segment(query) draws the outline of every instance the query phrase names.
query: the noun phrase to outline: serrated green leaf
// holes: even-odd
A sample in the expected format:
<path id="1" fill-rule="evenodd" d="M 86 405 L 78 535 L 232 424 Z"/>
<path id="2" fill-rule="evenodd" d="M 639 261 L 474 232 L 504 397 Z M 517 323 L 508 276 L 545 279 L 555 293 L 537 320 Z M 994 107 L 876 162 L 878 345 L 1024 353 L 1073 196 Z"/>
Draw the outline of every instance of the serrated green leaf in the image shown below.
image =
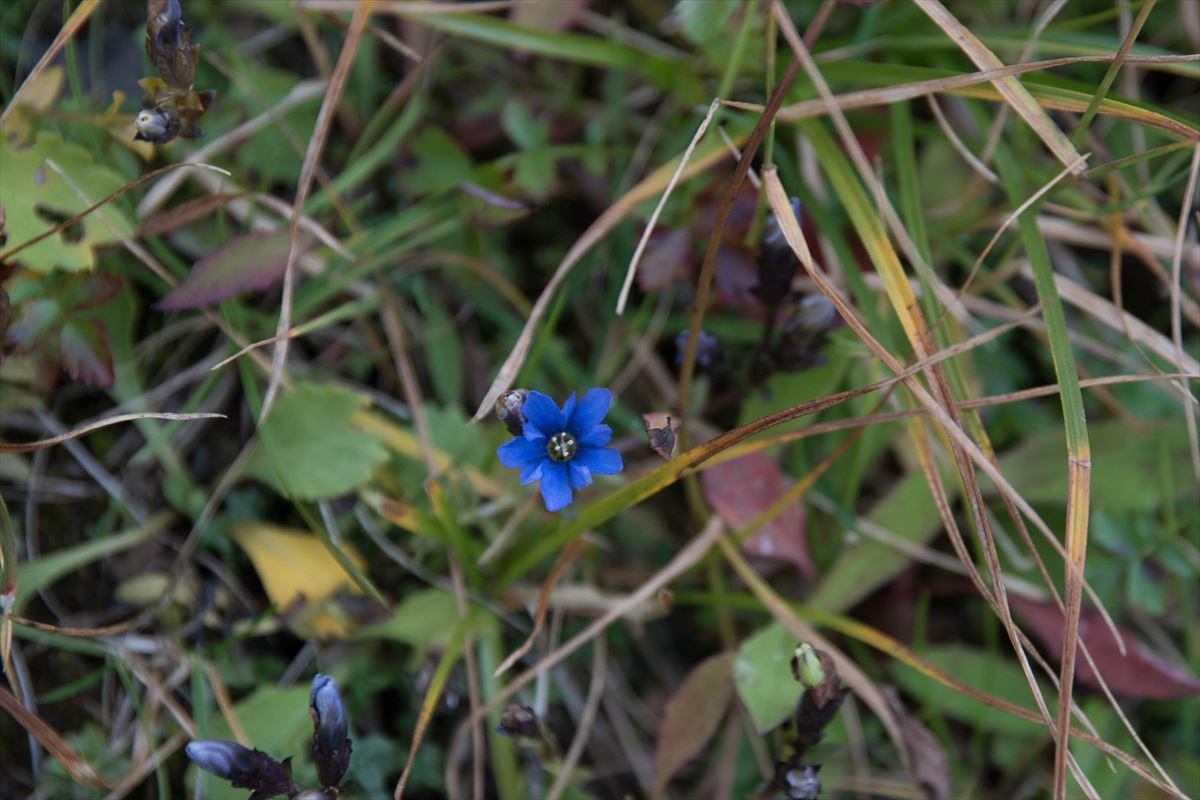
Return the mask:
<path id="1" fill-rule="evenodd" d="M 259 442 L 249 460 L 246 474 L 268 484 L 286 496 L 304 500 L 314 500 L 335 497 L 353 490 L 367 482 L 372 472 L 386 460 L 387 452 L 380 438 L 357 428 L 351 417 L 369 405 L 366 397 L 342 388 L 303 383 L 278 399 L 259 432 Z"/>
<path id="2" fill-rule="evenodd" d="M 790 661 L 797 644 L 794 635 L 778 622 L 772 622 L 741 644 L 735 661 L 733 676 L 738 695 L 751 717 L 759 734 L 766 734 L 794 714 L 804 690 L 791 674 Z"/>
<path id="3" fill-rule="evenodd" d="M 91 154 L 80 146 L 64 142 L 56 133 L 38 132 L 33 146 L 17 149 L 4 137 L 0 137 L 0 161 L 3 165 L 3 179 L 0 183 L 0 203 L 5 209 L 9 249 L 43 234 L 55 225 L 57 220 L 72 217 L 120 188 L 125 183 L 120 175 L 106 166 L 94 164 Z M 47 272 L 56 269 L 74 271 L 92 269 L 96 263 L 94 248 L 118 241 L 117 233 L 132 234 L 131 225 L 109 204 L 67 230 L 46 238 L 20 253 L 19 262 L 36 271 Z M 48 164 L 48 160 L 54 163 L 86 197 L 86 201 Z"/>

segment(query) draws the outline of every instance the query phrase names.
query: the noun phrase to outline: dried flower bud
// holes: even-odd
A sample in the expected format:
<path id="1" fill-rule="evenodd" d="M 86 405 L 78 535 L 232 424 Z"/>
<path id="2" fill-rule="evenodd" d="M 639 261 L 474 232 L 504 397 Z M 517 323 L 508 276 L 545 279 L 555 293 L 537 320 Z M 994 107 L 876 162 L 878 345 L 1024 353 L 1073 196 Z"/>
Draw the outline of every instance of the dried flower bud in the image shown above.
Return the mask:
<path id="1" fill-rule="evenodd" d="M 247 748 L 237 743 L 220 740 L 191 741 L 185 748 L 186 755 L 201 768 L 221 778 L 228 780 L 234 788 L 243 788 L 252 790 L 254 798 L 269 798 L 290 793 L 292 785 L 289 759 L 282 764 L 259 750 Z"/>
<path id="2" fill-rule="evenodd" d="M 537 713 L 530 707 L 511 703 L 503 712 L 497 732 L 512 738 L 541 738 L 541 733 Z"/>
<path id="3" fill-rule="evenodd" d="M 335 681 L 328 676 L 317 674 L 313 679 L 310 696 L 310 713 L 313 719 L 314 730 L 313 741 L 313 756 L 320 782 L 324 787 L 338 786 L 349 765 L 352 750 L 351 741 L 347 735 L 348 727 L 344 709 Z"/>
<path id="4" fill-rule="evenodd" d="M 510 434 L 520 438 L 523 434 L 523 428 L 526 418 L 522 410 L 529 391 L 522 389 L 513 389 L 501 395 L 495 403 L 495 412 L 497 416 L 505 425 Z"/>
<path id="5" fill-rule="evenodd" d="M 787 797 L 793 800 L 815 800 L 820 796 L 821 784 L 818 774 L 821 765 L 805 764 L 786 771 L 784 778 L 786 785 L 785 790 Z"/>
<path id="6" fill-rule="evenodd" d="M 673 455 L 676 443 L 676 430 L 677 426 L 670 415 L 660 412 L 653 412 L 642 415 L 644 424 L 652 449 L 665 460 L 669 460 Z"/>
<path id="7" fill-rule="evenodd" d="M 696 350 L 696 365 L 702 369 L 708 369 L 716 363 L 720 356 L 720 343 L 716 336 L 700 330 Z M 680 331 L 675 341 L 677 351 L 675 365 L 682 365 L 688 341 L 688 331 Z"/>
<path id="8" fill-rule="evenodd" d="M 776 216 L 772 214 L 765 224 L 761 242 L 758 263 L 758 281 L 757 296 L 771 308 L 778 306 L 791 290 L 792 279 L 799 264 L 798 260 L 787 242 Z M 798 198 L 791 198 L 791 208 L 798 224 L 800 221 L 800 207 Z"/>

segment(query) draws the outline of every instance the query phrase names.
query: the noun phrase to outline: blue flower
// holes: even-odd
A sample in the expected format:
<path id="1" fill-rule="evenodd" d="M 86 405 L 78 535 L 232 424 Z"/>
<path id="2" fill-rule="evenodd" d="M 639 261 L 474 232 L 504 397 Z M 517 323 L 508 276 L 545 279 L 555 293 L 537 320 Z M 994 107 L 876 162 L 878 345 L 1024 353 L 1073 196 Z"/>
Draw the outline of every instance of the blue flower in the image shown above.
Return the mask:
<path id="1" fill-rule="evenodd" d="M 592 474 L 617 474 L 624 468 L 620 455 L 615 449 L 605 447 L 612 437 L 611 427 L 600 423 L 611 405 L 612 395 L 606 388 L 592 388 L 578 402 L 574 392 L 560 410 L 551 398 L 539 392 L 529 391 L 521 410 L 525 418 L 523 435 L 497 448 L 498 457 L 505 467 L 520 469 L 521 485 L 527 485 L 540 479 L 542 496 L 547 510 L 557 512 L 572 502 L 572 491 L 581 489 L 592 483 Z"/>
<path id="2" fill-rule="evenodd" d="M 319 673 L 313 678 L 310 695 L 310 713 L 314 723 L 313 753 L 319 779 L 324 787 L 338 786 L 349 765 L 352 750 L 351 741 L 347 735 L 348 727 L 343 704 L 334 679 Z"/>

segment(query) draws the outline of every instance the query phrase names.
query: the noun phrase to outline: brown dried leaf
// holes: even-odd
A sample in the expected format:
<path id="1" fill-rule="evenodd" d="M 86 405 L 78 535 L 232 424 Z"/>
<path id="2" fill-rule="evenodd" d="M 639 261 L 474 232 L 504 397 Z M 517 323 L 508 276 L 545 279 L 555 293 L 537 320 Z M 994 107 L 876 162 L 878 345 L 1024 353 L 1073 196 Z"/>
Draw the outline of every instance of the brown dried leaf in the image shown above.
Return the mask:
<path id="1" fill-rule="evenodd" d="M 638 286 L 644 292 L 660 289 L 670 285 L 694 269 L 695 259 L 691 247 L 691 233 L 686 229 L 657 230 L 649 238 L 645 254 L 637 273 Z"/>
<path id="2" fill-rule="evenodd" d="M 676 692 L 667 703 L 658 734 L 654 762 L 654 789 L 651 796 L 662 796 L 665 785 L 681 766 L 700 752 L 715 733 L 731 701 L 734 687 L 732 677 L 736 653 L 726 652 L 708 658 L 693 669 Z"/>
<path id="3" fill-rule="evenodd" d="M 929 729 L 910 715 L 902 702 L 896 689 L 889 686 L 882 689 L 885 698 L 900 726 L 904 744 L 909 755 L 913 776 L 925 791 L 928 800 L 948 800 L 952 789 L 947 758 L 939 743 Z"/>
<path id="4" fill-rule="evenodd" d="M 1163 661 L 1139 645 L 1133 632 L 1123 627 L 1119 629 L 1129 651 L 1123 656 L 1112 634 L 1105 624 L 1099 611 L 1086 607 L 1081 609 L 1078 632 L 1113 694 L 1142 699 L 1182 699 L 1200 695 L 1200 680 L 1184 671 Z M 1061 657 L 1064 623 L 1063 614 L 1054 603 L 1013 596 L 1009 599 L 1011 605 L 1054 660 Z M 1075 679 L 1082 685 L 1098 688 L 1100 683 L 1087 660 L 1081 656 L 1076 662 Z"/>
<path id="5" fill-rule="evenodd" d="M 776 462 L 766 455 L 756 452 L 714 465 L 703 472 L 702 481 L 705 496 L 723 522 L 734 531 L 744 527 L 768 508 L 786 492 L 789 481 Z M 808 552 L 805 533 L 803 503 L 798 501 L 787 506 L 755 535 L 743 543 L 744 550 L 751 555 L 789 562 L 796 565 L 809 578 L 816 572 Z"/>
<path id="6" fill-rule="evenodd" d="M 644 424 L 652 449 L 665 460 L 669 460 L 674 454 L 676 443 L 676 432 L 678 428 L 678 422 L 672 419 L 670 415 L 663 412 L 652 412 L 642 415 Z"/>
<path id="7" fill-rule="evenodd" d="M 57 731 L 39 716 L 22 705 L 9 690 L 0 687 L 0 707 L 15 719 L 20 726 L 37 740 L 76 782 L 91 788 L 112 788 L 84 758 L 78 754 Z"/>
<path id="8" fill-rule="evenodd" d="M 136 231 L 136 237 L 160 236 L 208 216 L 212 212 L 232 201 L 244 197 L 247 193 L 240 192 L 236 193 L 220 193 L 198 197 L 143 222 Z"/>

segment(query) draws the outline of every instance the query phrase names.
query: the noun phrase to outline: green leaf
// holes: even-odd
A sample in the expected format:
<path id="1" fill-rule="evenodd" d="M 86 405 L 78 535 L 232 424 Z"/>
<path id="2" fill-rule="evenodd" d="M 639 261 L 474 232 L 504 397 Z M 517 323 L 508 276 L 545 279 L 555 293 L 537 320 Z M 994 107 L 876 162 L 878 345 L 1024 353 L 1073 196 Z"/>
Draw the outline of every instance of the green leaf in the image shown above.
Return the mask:
<path id="1" fill-rule="evenodd" d="M 151 538 L 162 530 L 171 518 L 169 514 L 161 514 L 153 517 L 143 526 L 64 548 L 26 563 L 21 563 L 14 613 L 20 613 L 26 602 L 38 592 L 66 575 L 100 559 L 128 549 Z"/>
<path id="2" fill-rule="evenodd" d="M 448 645 L 460 620 L 456 600 L 452 594 L 438 589 L 428 589 L 408 595 L 401 604 L 393 609 L 392 617 L 365 627 L 355 633 L 354 639 L 385 639 L 409 645 L 416 648 L 443 647 Z M 471 606 L 471 615 L 479 623 L 492 617 L 481 608 Z"/>
<path id="3" fill-rule="evenodd" d="M 119 174 L 105 166 L 94 164 L 90 152 L 77 145 L 63 142 L 57 134 L 39 131 L 33 146 L 17 150 L 6 137 L 0 137 L 0 162 L 3 166 L 3 179 L 0 183 L 0 203 L 5 209 L 9 249 L 44 233 L 59 221 L 72 217 L 120 188 L 125 182 Z M 72 226 L 31 246 L 20 254 L 20 263 L 40 273 L 58 269 L 73 271 L 92 269 L 96 264 L 94 248 L 118 241 L 117 233 L 132 234 L 131 225 L 109 204 Z M 53 162 L 86 197 L 86 202 L 48 163 Z"/>
<path id="4" fill-rule="evenodd" d="M 472 163 L 469 157 L 459 144 L 443 131 L 430 126 L 424 130 L 413 140 L 412 151 L 417 163 L 403 175 L 402 184 L 407 191 L 416 194 L 434 193 L 444 191 L 471 177 Z"/>
<path id="5" fill-rule="evenodd" d="M 1027 682 L 1019 667 L 1013 662 L 978 649 L 955 645 L 929 648 L 919 653 L 923 658 L 972 687 L 1032 711 L 1036 710 Z M 1026 737 L 1049 736 L 1045 729 L 995 708 L 989 707 L 966 695 L 948 690 L 945 686 L 917 671 L 904 666 L 894 666 L 891 671 L 895 680 L 905 691 L 919 700 L 928 708 L 969 723 L 975 728 L 998 733 L 1006 733 Z"/>
<path id="6" fill-rule="evenodd" d="M 259 432 L 259 442 L 249 460 L 247 474 L 268 484 L 286 496 L 303 500 L 316 500 L 342 495 L 366 483 L 374 469 L 386 461 L 387 453 L 381 439 L 354 426 L 353 415 L 369 405 L 366 397 L 338 387 L 302 384 L 278 399 Z"/>
<path id="7" fill-rule="evenodd" d="M 507 136 L 520 148 L 524 150 L 535 149 L 545 144 L 547 137 L 546 124 L 542 121 L 534 118 L 528 107 L 518 99 L 510 99 L 504 106 L 501 112 L 501 124 Z"/>
<path id="8" fill-rule="evenodd" d="M 737 4 L 737 0 L 679 0 L 672 13 L 678 18 L 683 34 L 696 45 L 703 45 L 718 35 L 728 33 L 727 24 L 732 13 Z"/>
<path id="9" fill-rule="evenodd" d="M 188 277 L 156 304 L 161 310 L 179 310 L 211 305 L 249 291 L 266 289 L 274 285 L 284 274 L 289 240 L 288 230 L 282 230 L 271 234 L 248 234 L 234 237 L 196 262 Z"/>
<path id="10" fill-rule="evenodd" d="M 797 643 L 793 634 L 778 622 L 772 622 L 744 641 L 738 651 L 734 667 L 734 683 L 740 699 L 750 714 L 759 733 L 765 734 L 779 725 L 795 713 L 804 689 L 793 677 L 789 663 Z"/>
<path id="11" fill-rule="evenodd" d="M 279 760 L 293 755 L 302 761 L 312 734 L 309 709 L 309 688 L 306 684 L 286 688 L 263 686 L 235 704 L 237 717 L 252 745 Z M 231 740 L 235 738 L 224 716 L 218 716 L 214 719 L 210 738 Z"/>

